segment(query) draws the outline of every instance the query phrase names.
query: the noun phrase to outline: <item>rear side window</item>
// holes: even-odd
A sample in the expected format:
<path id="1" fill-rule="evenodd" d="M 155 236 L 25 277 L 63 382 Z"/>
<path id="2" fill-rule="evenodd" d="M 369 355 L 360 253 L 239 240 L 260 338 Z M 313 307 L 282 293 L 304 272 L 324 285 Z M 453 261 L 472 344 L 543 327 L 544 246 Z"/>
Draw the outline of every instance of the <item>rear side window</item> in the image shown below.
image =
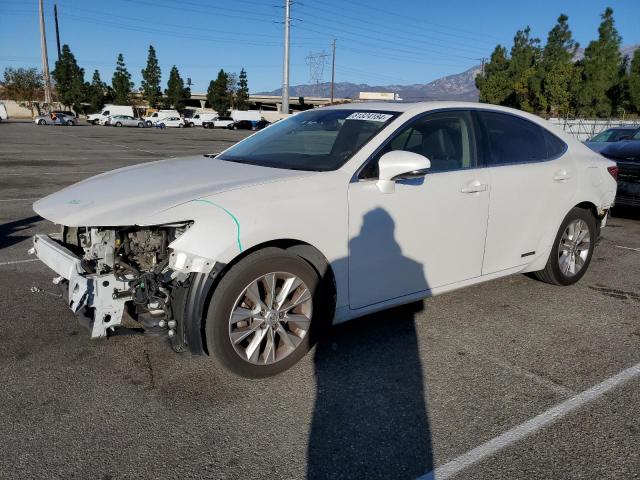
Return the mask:
<path id="1" fill-rule="evenodd" d="M 563 142 L 545 129 L 529 121 L 514 115 L 493 112 L 479 111 L 478 116 L 483 127 L 485 139 L 485 162 L 487 166 L 544 161 L 556 157 L 564 152 L 566 147 Z"/>

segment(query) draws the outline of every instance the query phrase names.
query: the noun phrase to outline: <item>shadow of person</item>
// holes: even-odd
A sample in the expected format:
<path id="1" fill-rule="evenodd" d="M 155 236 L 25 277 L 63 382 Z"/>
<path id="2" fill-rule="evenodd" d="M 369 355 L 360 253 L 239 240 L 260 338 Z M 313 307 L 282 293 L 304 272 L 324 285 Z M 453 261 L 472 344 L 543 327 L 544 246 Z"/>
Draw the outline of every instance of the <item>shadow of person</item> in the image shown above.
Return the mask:
<path id="1" fill-rule="evenodd" d="M 328 479 L 349 478 L 384 479 L 415 478 L 432 470 L 433 464 L 429 423 L 426 409 L 422 370 L 414 322 L 415 314 L 423 308 L 421 302 L 397 308 L 351 321 L 333 328 L 320 337 L 315 352 L 316 397 L 308 448 L 307 475 L 309 479 Z M 403 256 L 400 247 L 394 237 L 394 222 L 383 209 L 375 209 L 365 214 L 360 232 L 350 243 L 350 251 L 364 247 L 374 265 L 378 259 L 371 247 L 372 240 L 377 251 L 384 252 L 385 259 L 402 267 L 393 272 L 403 272 L 420 287 L 415 291 L 428 289 L 421 264 Z M 409 285 L 404 279 L 371 277 L 369 282 L 381 282 L 373 288 L 381 288 L 394 282 Z"/>
<path id="2" fill-rule="evenodd" d="M 33 227 L 43 220 L 40 216 L 33 216 L 10 222 L 0 224 L 0 249 L 8 247 L 21 242 L 31 237 L 31 235 L 14 235 L 17 233 L 29 229 Z"/>

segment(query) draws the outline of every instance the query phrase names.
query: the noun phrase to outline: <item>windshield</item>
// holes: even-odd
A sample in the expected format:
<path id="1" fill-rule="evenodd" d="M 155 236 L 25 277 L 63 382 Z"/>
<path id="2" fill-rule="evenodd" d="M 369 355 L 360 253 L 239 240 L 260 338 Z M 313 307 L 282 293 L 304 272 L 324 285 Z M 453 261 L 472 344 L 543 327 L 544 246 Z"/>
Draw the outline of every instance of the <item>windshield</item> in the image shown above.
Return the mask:
<path id="1" fill-rule="evenodd" d="M 595 136 L 590 140 L 593 142 L 614 142 L 620 140 L 621 137 L 628 136 L 632 135 L 635 131 L 635 129 L 610 129 L 602 132 Z"/>
<path id="2" fill-rule="evenodd" d="M 338 169 L 355 153 L 395 118 L 399 112 L 334 109 L 317 109 L 294 115 L 285 120 L 278 122 L 237 144 L 216 158 L 218 159 L 269 167 L 313 171 L 326 171 Z"/>
<path id="3" fill-rule="evenodd" d="M 631 138 L 634 140 L 640 140 L 640 130 L 639 128 Z"/>

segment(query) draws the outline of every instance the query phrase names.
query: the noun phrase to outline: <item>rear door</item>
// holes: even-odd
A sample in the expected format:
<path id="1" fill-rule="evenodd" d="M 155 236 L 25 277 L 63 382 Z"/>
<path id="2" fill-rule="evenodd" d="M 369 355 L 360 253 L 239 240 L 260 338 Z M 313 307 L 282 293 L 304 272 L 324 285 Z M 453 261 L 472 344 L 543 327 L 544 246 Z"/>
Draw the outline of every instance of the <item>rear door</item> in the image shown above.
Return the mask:
<path id="1" fill-rule="evenodd" d="M 571 204 L 577 184 L 576 162 L 566 153 L 567 147 L 563 141 L 544 128 L 522 117 L 502 112 L 478 111 L 477 115 L 482 133 L 483 161 L 489 176 L 491 185 L 488 227 L 482 273 L 484 275 L 527 264 L 550 243 L 549 232 L 555 233 Z"/>

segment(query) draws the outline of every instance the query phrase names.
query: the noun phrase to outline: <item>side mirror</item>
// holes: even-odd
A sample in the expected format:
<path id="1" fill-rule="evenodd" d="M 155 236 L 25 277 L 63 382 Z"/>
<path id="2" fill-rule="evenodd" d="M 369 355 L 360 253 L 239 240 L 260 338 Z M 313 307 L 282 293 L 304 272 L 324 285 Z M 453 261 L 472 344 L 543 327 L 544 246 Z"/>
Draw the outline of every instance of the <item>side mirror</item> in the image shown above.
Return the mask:
<path id="1" fill-rule="evenodd" d="M 376 184 L 379 190 L 383 193 L 393 193 L 395 190 L 395 182 L 400 179 L 417 178 L 424 176 L 427 173 L 431 166 L 430 160 L 422 155 L 407 151 L 392 151 L 383 155 L 380 159 L 378 164 L 379 170 L 379 178 Z"/>

